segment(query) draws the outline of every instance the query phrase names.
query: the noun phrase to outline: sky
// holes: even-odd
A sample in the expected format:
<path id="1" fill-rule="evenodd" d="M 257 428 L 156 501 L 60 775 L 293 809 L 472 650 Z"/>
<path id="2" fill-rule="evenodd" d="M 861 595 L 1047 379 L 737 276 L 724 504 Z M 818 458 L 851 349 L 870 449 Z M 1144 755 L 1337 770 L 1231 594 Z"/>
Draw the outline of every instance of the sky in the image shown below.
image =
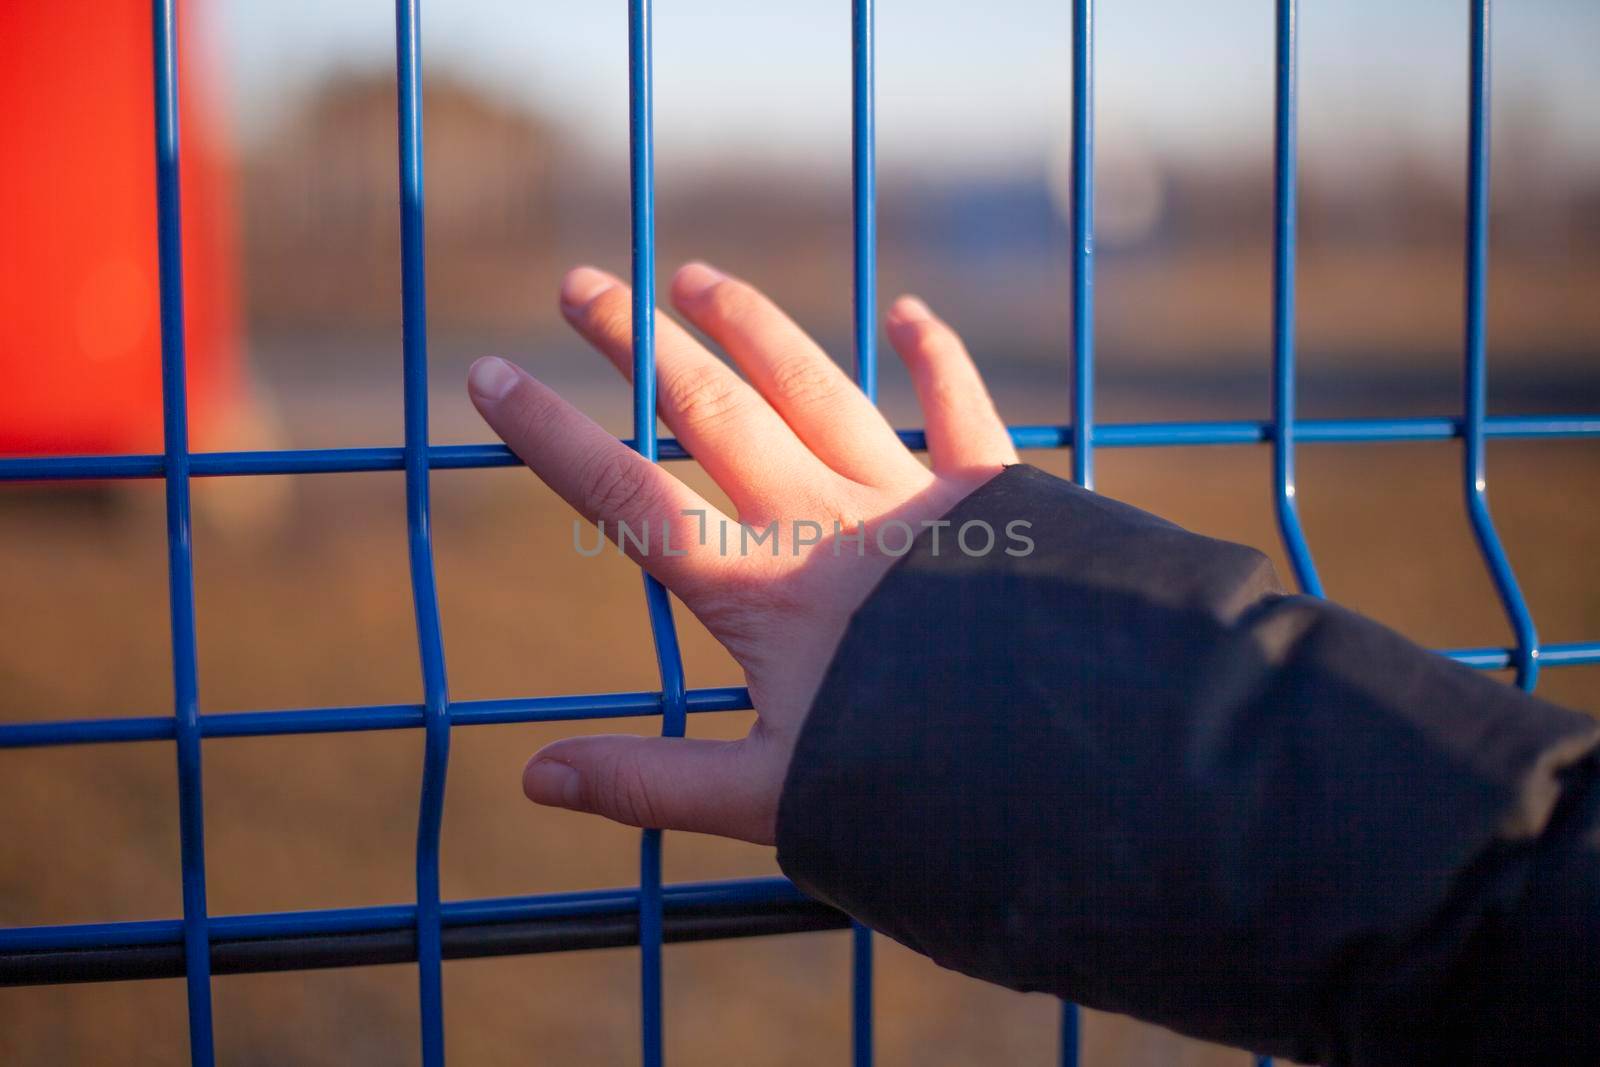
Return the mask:
<path id="1" fill-rule="evenodd" d="M 878 0 L 878 145 L 883 166 L 1002 169 L 1047 156 L 1067 133 L 1070 102 L 1071 4 L 1066 0 Z M 659 166 L 691 166 L 734 156 L 789 167 L 848 157 L 850 6 L 845 0 L 658 0 L 655 6 L 656 117 Z M 1097 5 L 1097 122 L 1101 141 L 1159 154 L 1221 158 L 1270 144 L 1273 26 L 1272 0 L 1101 0 Z M 1407 144 L 1443 158 L 1460 158 L 1464 120 L 1468 0 L 1303 0 L 1300 13 L 1302 146 L 1308 157 L 1349 158 L 1351 146 Z M 436 0 L 423 6 L 424 63 L 545 111 L 599 154 L 620 160 L 626 152 L 626 4 L 621 0 Z M 305 87 L 333 68 L 393 66 L 393 5 L 385 0 L 212 0 L 210 31 L 218 35 L 245 137 L 265 129 Z M 1498 0 L 1492 15 L 1497 128 L 1535 115 L 1574 163 L 1600 168 L 1600 0 Z"/>

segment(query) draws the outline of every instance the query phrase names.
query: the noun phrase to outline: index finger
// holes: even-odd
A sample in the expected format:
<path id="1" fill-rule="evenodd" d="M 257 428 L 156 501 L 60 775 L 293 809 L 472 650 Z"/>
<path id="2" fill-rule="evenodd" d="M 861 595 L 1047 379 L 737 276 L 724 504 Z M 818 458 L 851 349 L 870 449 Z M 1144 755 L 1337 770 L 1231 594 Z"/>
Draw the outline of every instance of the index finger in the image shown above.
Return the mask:
<path id="1" fill-rule="evenodd" d="M 475 363 L 469 374 L 469 393 L 486 422 L 539 477 L 585 517 L 596 524 L 631 557 L 695 610 L 702 597 L 737 563 L 707 547 L 705 532 L 731 519 L 670 473 L 632 450 L 545 385 L 505 360 L 490 356 Z"/>

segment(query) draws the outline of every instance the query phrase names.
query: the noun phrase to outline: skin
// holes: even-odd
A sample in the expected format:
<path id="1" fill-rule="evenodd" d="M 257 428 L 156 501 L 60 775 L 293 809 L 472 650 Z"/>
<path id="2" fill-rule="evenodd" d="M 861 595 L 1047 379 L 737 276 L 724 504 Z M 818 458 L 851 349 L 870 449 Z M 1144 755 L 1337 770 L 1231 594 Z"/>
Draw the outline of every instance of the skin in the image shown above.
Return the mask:
<path id="1" fill-rule="evenodd" d="M 754 287 L 697 262 L 679 269 L 670 287 L 673 307 L 731 357 L 743 378 L 668 315 L 657 315 L 658 410 L 661 418 L 732 501 L 736 515 L 724 514 L 662 467 L 640 457 L 538 380 L 496 356 L 477 361 L 469 372 L 468 393 L 485 420 L 545 483 L 613 537 L 618 520 L 658 532 L 668 523 L 676 556 L 622 546 L 696 615 L 742 666 L 758 718 L 747 736 L 733 742 L 617 735 L 574 738 L 551 743 L 534 755 L 523 772 L 523 791 L 537 803 L 593 813 L 633 826 L 698 831 L 772 845 L 784 776 L 809 708 L 851 615 L 894 561 L 867 538 L 864 554 L 830 536 L 836 519 L 848 533 L 861 521 L 876 532 L 885 520 L 932 521 L 1018 456 L 976 369 L 958 336 L 913 296 L 897 299 L 886 316 L 889 339 L 909 370 L 924 413 L 931 470 L 910 453 L 854 383 L 805 333 Z M 569 323 L 626 377 L 631 375 L 631 294 L 619 278 L 579 266 L 563 282 L 559 306 Z M 713 532 L 718 522 L 789 526 L 796 518 L 819 522 L 829 536 L 797 552 L 785 531 L 779 552 L 719 553 L 714 533 L 700 546 L 698 509 Z"/>

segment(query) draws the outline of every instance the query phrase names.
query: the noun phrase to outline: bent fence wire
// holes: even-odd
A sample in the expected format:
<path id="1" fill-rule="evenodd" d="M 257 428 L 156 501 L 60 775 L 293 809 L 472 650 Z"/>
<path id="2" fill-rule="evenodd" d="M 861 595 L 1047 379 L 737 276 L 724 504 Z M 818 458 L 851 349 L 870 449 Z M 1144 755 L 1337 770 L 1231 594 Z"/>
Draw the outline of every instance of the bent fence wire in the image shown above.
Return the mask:
<path id="1" fill-rule="evenodd" d="M 179 783 L 183 916 L 178 919 L 0 929 L 0 985 L 185 976 L 192 1062 L 213 1063 L 211 975 L 413 961 L 418 965 L 423 1062 L 444 1062 L 442 959 L 639 945 L 643 1062 L 662 1062 L 662 944 L 669 942 L 848 928 L 849 918 L 802 895 L 784 878 L 663 885 L 660 831 L 642 833 L 637 887 L 492 899 L 440 901 L 440 827 L 452 729 L 477 725 L 660 715 L 664 735 L 683 735 L 687 714 L 749 709 L 745 689 L 688 689 L 665 589 L 647 576 L 645 596 L 660 673 L 660 691 L 450 701 L 430 541 L 429 477 L 433 469 L 488 468 L 518 463 L 503 445 L 433 446 L 429 443 L 419 0 L 396 0 L 399 183 L 402 226 L 404 445 L 397 447 L 190 453 L 187 436 L 175 0 L 152 0 L 165 451 L 159 455 L 0 458 L 0 481 L 161 478 L 165 481 L 174 709 L 169 716 L 0 724 L 0 748 L 164 740 L 175 742 Z M 1600 663 L 1600 640 L 1542 646 L 1486 505 L 1485 446 L 1489 438 L 1600 438 L 1600 413 L 1554 417 L 1486 416 L 1485 292 L 1488 208 L 1489 0 L 1470 0 L 1468 193 L 1462 411 L 1434 418 L 1295 420 L 1296 0 L 1277 0 L 1272 381 L 1271 420 L 1093 424 L 1093 0 L 1073 0 L 1071 212 L 1071 422 L 1011 428 L 1018 448 L 1071 448 L 1073 478 L 1091 486 L 1094 448 L 1269 444 L 1273 453 L 1272 503 L 1295 577 L 1303 591 L 1320 596 L 1320 582 L 1296 512 L 1294 462 L 1296 443 L 1462 440 L 1462 489 L 1469 522 L 1515 639 L 1512 646 L 1440 650 L 1477 669 L 1514 669 L 1517 685 L 1532 690 L 1540 667 Z M 423 691 L 418 703 L 206 714 L 199 711 L 190 524 L 191 477 L 404 470 L 410 564 Z M 304 734 L 420 727 L 426 738 L 416 850 L 416 903 L 282 913 L 213 916 L 207 913 L 201 743 L 207 738 Z M 655 438 L 654 277 L 651 0 L 628 0 L 635 385 L 633 447 L 657 461 L 688 458 L 677 442 Z M 855 369 L 868 396 L 876 393 L 874 0 L 852 0 Z M 870 931 L 854 926 L 851 1007 L 854 1063 L 872 1061 L 872 943 Z M 1060 1062 L 1078 1062 L 1077 1009 L 1063 1006 Z M 911 448 L 925 447 L 921 430 L 900 433 Z"/>

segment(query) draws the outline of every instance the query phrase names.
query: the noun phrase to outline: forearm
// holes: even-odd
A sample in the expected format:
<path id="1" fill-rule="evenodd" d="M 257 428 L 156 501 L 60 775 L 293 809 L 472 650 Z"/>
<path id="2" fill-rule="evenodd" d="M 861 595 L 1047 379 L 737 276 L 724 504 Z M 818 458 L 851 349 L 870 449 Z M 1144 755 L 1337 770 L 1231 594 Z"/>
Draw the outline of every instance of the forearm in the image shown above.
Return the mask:
<path id="1" fill-rule="evenodd" d="M 1456 667 L 1371 622 L 1323 602 L 1283 596 L 1259 553 L 1196 536 L 1026 468 L 1009 469 L 949 515 L 953 522 L 1030 520 L 1037 548 L 1029 557 L 931 555 L 925 541 L 891 573 L 855 617 L 824 682 L 791 764 L 779 815 L 780 861 L 801 885 L 948 966 L 1017 988 L 1044 990 L 1216 1039 L 1311 1060 L 1381 1062 L 1423 1035 L 1418 1019 L 1483 984 L 1497 930 L 1511 952 L 1532 872 L 1554 852 L 1585 864 L 1567 809 L 1592 773 L 1594 724 Z"/>

